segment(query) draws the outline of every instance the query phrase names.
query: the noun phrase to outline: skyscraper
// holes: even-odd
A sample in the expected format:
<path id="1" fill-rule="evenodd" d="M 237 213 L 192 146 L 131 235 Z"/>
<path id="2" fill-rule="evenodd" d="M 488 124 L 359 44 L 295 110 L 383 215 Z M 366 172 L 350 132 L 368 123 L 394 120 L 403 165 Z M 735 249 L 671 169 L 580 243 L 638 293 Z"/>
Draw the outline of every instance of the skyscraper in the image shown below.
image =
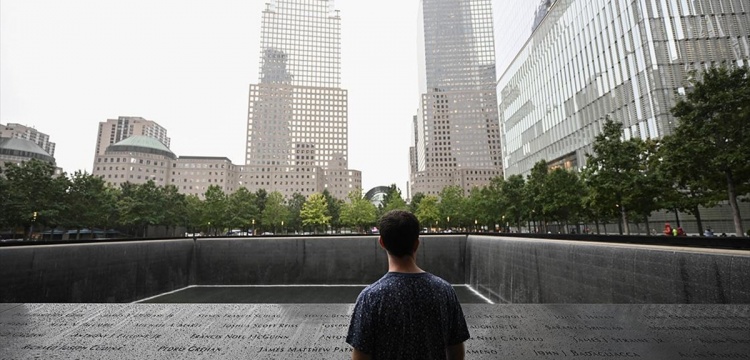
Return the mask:
<path id="1" fill-rule="evenodd" d="M 415 124 L 415 144 L 410 150 L 411 172 L 410 177 L 411 193 L 438 194 L 445 186 L 457 185 L 468 191 L 473 187 L 486 185 L 493 177 L 502 175 L 500 128 L 498 122 L 493 27 L 491 0 L 421 0 L 419 48 L 419 81 L 421 97 Z"/>
<path id="2" fill-rule="evenodd" d="M 251 190 L 264 188 L 268 191 L 279 191 L 287 196 L 296 192 L 307 195 L 328 189 L 333 196 L 343 199 L 350 191 L 361 187 L 361 172 L 348 169 L 348 94 L 340 85 L 340 17 L 331 0 L 275 0 L 267 4 L 262 20 L 259 83 L 250 85 L 247 139 L 245 166 L 240 176 L 242 184 Z"/>
<path id="3" fill-rule="evenodd" d="M 568 168 L 579 168 L 585 165 L 585 154 L 592 152 L 592 144 L 607 116 L 624 124 L 624 137 L 659 138 L 670 133 L 677 124 L 670 112 L 679 95 L 685 95 L 693 81 L 691 71 L 701 71 L 712 64 L 743 65 L 750 59 L 750 29 L 749 22 L 750 4 L 746 1 L 668 1 L 558 0 L 552 2 L 548 12 L 498 82 L 500 118 L 504 128 L 504 170 L 507 175 L 528 174 L 537 161 L 546 160 L 550 165 Z"/>

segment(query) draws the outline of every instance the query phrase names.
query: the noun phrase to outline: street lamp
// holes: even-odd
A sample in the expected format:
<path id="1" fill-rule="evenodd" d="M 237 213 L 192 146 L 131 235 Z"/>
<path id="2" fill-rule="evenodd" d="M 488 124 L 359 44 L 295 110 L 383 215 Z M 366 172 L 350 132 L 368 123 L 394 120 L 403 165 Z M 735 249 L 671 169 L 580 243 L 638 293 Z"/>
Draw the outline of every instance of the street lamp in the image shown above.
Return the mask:
<path id="1" fill-rule="evenodd" d="M 284 222 L 282 219 L 281 224 L 281 232 L 284 233 Z"/>
<path id="2" fill-rule="evenodd" d="M 535 210 L 532 210 L 532 216 L 531 216 L 533 224 L 534 231 L 533 232 L 537 233 L 535 214 Z"/>
<path id="3" fill-rule="evenodd" d="M 477 224 L 478 222 L 476 218 L 474 222 L 475 226 L 475 232 L 477 232 Z"/>
<path id="4" fill-rule="evenodd" d="M 447 216 L 446 230 L 450 228 L 450 216 Z"/>
<path id="5" fill-rule="evenodd" d="M 30 225 L 29 236 L 29 240 L 33 240 L 33 230 L 34 224 L 37 218 L 37 213 L 35 210 L 33 213 L 31 227 Z"/>
<path id="6" fill-rule="evenodd" d="M 252 236 L 255 236 L 255 219 L 252 219 Z"/>

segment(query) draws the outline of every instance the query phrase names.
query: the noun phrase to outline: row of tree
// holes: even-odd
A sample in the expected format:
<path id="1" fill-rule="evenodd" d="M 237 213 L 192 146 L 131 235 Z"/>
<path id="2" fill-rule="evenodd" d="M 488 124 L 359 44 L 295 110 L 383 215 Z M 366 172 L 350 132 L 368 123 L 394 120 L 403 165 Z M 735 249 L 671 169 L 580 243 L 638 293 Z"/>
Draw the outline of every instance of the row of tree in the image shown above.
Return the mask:
<path id="1" fill-rule="evenodd" d="M 212 235 L 219 235 L 230 229 L 240 229 L 257 233 L 276 232 L 322 232 L 329 229 L 336 230 L 346 227 L 363 233 L 373 225 L 380 214 L 393 208 L 405 209 L 406 205 L 395 185 L 391 187 L 384 206 L 378 208 L 362 196 L 361 190 L 353 191 L 345 202 L 334 198 L 326 191 L 306 197 L 298 193 L 286 200 L 281 193 L 262 190 L 251 192 L 244 188 L 227 195 L 219 186 L 209 186 L 202 200 L 196 196 L 181 194 L 174 185 L 157 186 L 151 181 L 144 184 L 125 183 L 119 188 L 110 187 L 102 178 L 83 172 L 77 172 L 71 176 L 55 176 L 52 164 L 32 159 L 19 165 L 8 163 L 0 179 L 0 229 L 13 235 L 31 236 L 32 230 L 63 229 L 107 229 L 114 228 L 133 236 L 147 237 L 149 227 L 158 226 L 166 227 L 168 233 L 174 234 L 180 229 Z"/>
<path id="2" fill-rule="evenodd" d="M 142 185 L 125 184 L 118 188 L 108 187 L 103 179 L 78 171 L 71 176 L 54 176 L 52 165 L 33 160 L 20 165 L 9 164 L 0 179 L 0 228 L 29 234 L 32 228 L 117 228 L 136 236 L 146 236 L 149 225 L 158 225 L 173 229 L 186 228 L 191 232 L 219 234 L 229 229 L 252 229 L 256 232 L 317 232 L 347 228 L 362 232 L 374 225 L 379 215 L 393 209 L 406 209 L 415 213 L 425 228 L 495 229 L 522 228 L 565 231 L 582 223 L 595 224 L 598 232 L 599 223 L 619 223 L 623 233 L 629 234 L 629 223 L 646 222 L 653 212 L 664 209 L 695 214 L 702 233 L 700 209 L 725 201 L 730 205 L 737 234 L 744 234 L 737 201 L 750 193 L 750 80 L 747 66 L 733 69 L 717 68 L 709 69 L 672 111 L 679 121 L 672 134 L 657 140 L 624 137 L 622 125 L 610 119 L 605 120 L 602 133 L 597 136 L 585 167 L 577 171 L 550 169 L 545 161 L 538 162 L 527 177 L 517 175 L 494 179 L 487 186 L 465 193 L 457 186 L 445 187 L 438 197 L 416 193 L 409 204 L 405 203 L 398 188 L 391 185 L 380 207 L 376 207 L 357 189 L 344 201 L 333 198 L 327 191 L 307 197 L 297 194 L 286 200 L 279 192 L 238 190 L 227 195 L 217 186 L 210 186 L 202 198 L 180 194 L 175 186 L 160 187 L 151 182 Z"/>

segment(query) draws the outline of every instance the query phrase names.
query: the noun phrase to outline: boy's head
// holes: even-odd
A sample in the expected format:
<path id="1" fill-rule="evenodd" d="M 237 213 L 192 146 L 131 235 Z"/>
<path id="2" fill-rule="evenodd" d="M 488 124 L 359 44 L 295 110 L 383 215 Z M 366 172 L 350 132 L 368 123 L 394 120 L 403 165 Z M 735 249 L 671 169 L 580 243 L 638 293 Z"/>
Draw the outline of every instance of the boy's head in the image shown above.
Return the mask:
<path id="1" fill-rule="evenodd" d="M 420 227 L 418 219 L 410 212 L 398 210 L 392 210 L 382 216 L 379 221 L 378 226 L 383 245 L 388 252 L 393 256 L 400 257 L 412 255 L 416 249 L 419 237 Z"/>

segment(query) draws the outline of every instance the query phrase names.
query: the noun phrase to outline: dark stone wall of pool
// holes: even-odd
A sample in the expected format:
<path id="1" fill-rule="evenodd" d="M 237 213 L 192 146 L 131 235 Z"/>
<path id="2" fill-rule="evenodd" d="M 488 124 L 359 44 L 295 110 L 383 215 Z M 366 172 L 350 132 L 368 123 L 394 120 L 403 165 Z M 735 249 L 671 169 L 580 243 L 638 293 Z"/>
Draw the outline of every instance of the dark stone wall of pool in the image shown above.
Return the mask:
<path id="1" fill-rule="evenodd" d="M 376 236 L 352 236 L 348 237 L 295 237 L 192 239 L 98 242 L 91 243 L 0 247 L 0 302 L 129 302 L 193 285 L 369 284 L 387 272 L 386 254 L 378 246 Z M 472 235 L 422 236 L 417 260 L 421 267 L 455 284 L 467 284 L 497 303 L 707 304 L 750 304 L 750 252 L 744 250 L 668 247 L 661 246 Z"/>
<path id="2" fill-rule="evenodd" d="M 387 270 L 387 258 L 385 252 L 379 247 L 376 236 L 352 236 L 354 237 L 266 238 L 232 239 L 197 239 L 197 285 L 279 285 L 302 284 L 369 284 L 382 277 Z M 421 242 L 417 256 L 420 267 L 455 284 L 465 283 L 464 260 L 466 245 L 466 235 L 432 236 L 420 236 Z"/>
<path id="3" fill-rule="evenodd" d="M 481 236 L 469 234 L 466 251 L 467 284 L 496 303 L 526 303 L 677 304 L 750 304 L 750 252 L 738 250 L 704 249 L 623 244 Z"/>
<path id="4" fill-rule="evenodd" d="M 89 303 L 128 302 L 189 286 L 195 242 L 191 239 L 179 240 L 161 240 L 26 246 L 0 247 L 0 302 L 84 302 Z"/>

